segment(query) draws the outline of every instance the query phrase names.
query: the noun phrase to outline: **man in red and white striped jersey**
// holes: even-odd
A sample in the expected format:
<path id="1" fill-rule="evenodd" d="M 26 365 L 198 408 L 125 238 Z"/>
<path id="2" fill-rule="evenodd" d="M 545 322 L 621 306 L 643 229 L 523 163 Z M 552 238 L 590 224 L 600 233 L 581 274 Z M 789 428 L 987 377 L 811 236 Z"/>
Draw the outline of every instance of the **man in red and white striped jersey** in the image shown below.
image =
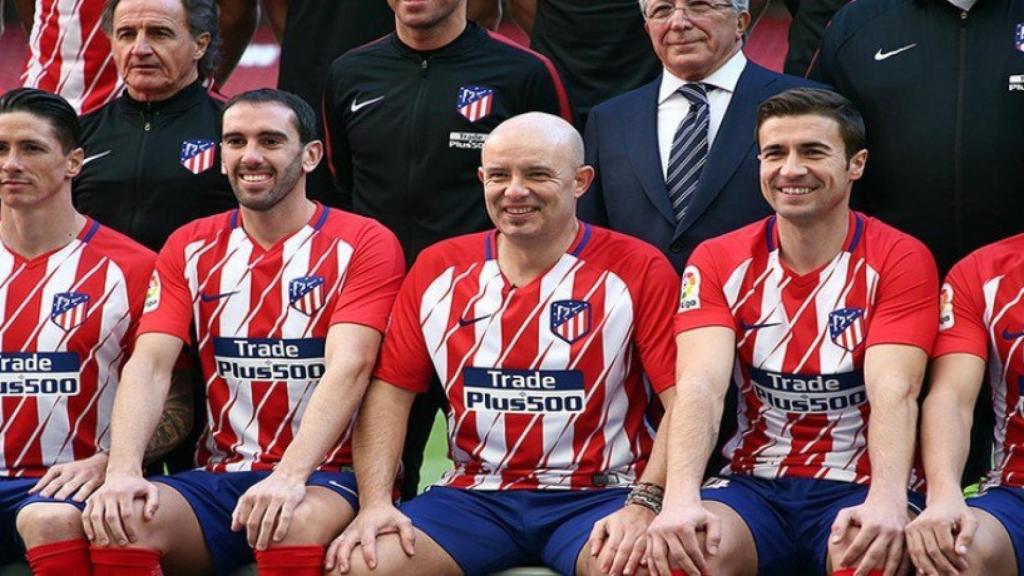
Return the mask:
<path id="1" fill-rule="evenodd" d="M 195 221 L 178 229 L 161 250 L 137 340 L 114 411 L 108 482 L 88 503 L 86 529 L 95 545 L 92 552 L 97 575 L 159 574 L 161 563 L 170 573 L 227 574 L 252 561 L 254 547 L 261 575 L 321 575 L 324 547 L 355 514 L 357 503 L 347 432 L 376 359 L 378 345 L 405 267 L 395 235 L 373 220 L 325 207 L 305 198 L 305 178 L 323 156 L 313 111 L 304 101 L 288 93 L 265 89 L 241 94 L 226 104 L 223 117 L 222 162 L 241 208 Z M 198 469 L 147 481 L 142 476 L 141 446 L 153 427 L 173 360 L 186 343 L 196 346 L 206 381 L 208 423 L 197 451 Z"/>
<path id="2" fill-rule="evenodd" d="M 824 574 L 829 563 L 833 574 L 893 574 L 905 559 L 902 530 L 908 519 L 908 499 L 919 507 L 921 500 L 907 492 L 916 428 L 916 399 L 936 330 L 937 274 L 932 256 L 920 242 L 878 221 L 848 209 L 849 194 L 867 162 L 862 119 L 849 101 L 833 93 L 812 89 L 791 89 L 765 101 L 758 111 L 761 189 L 776 215 L 701 244 L 684 270 L 676 324 L 679 365 L 677 376 L 678 397 L 669 432 L 669 475 L 664 510 L 652 526 L 649 566 L 662 575 L 677 567 L 691 573 Z M 727 467 L 701 489 L 701 476 L 713 445 L 730 378 L 739 394 L 737 431 L 725 448 Z"/>
<path id="3" fill-rule="evenodd" d="M 76 113 L 61 97 L 33 89 L 17 89 L 0 96 L 0 357 L 0 565 L 23 558 L 25 550 L 35 575 L 92 574 L 88 549 L 80 518 L 85 499 L 103 480 L 110 437 L 110 416 L 122 364 L 135 331 L 156 255 L 127 238 L 74 211 L 71 201 L 71 180 L 81 168 L 84 153 L 79 143 L 80 129 Z"/>
<path id="4" fill-rule="evenodd" d="M 624 506 L 630 488 L 640 481 L 661 483 L 662 466 L 646 467 L 654 445 L 654 430 L 646 416 L 658 396 L 668 406 L 672 399 L 673 353 L 667 319 L 673 312 L 676 275 L 659 251 L 638 240 L 576 220 L 575 200 L 587 190 L 594 170 L 583 164 L 583 141 L 568 122 L 549 114 L 528 113 L 503 122 L 485 140 L 480 171 L 487 211 L 496 229 L 440 242 L 421 253 L 400 291 L 381 356 L 356 430 L 355 447 L 363 511 L 328 553 L 328 565 L 361 574 L 485 574 L 526 563 L 543 563 L 562 573 L 576 573 L 577 567 L 595 574 L 600 563 L 621 569 L 654 512 L 642 506 Z M 397 468 L 407 414 L 416 394 L 425 392 L 433 373 L 443 383 L 451 408 L 448 414 L 449 451 L 455 465 L 434 488 L 395 509 L 388 493 Z M 363 553 L 350 553 L 360 543 Z"/>
<path id="5" fill-rule="evenodd" d="M 1000 575 L 1019 574 L 1024 552 L 1024 362 L 1021 345 L 1024 340 L 1024 307 L 1020 304 L 1024 289 L 1024 235 L 1017 235 L 984 247 L 967 256 L 952 268 L 941 291 L 939 336 L 936 341 L 929 391 L 922 411 L 922 449 L 928 486 L 928 507 L 907 528 L 907 539 L 912 559 L 920 574 L 971 574 Z M 982 484 L 981 496 L 964 500 L 960 482 L 970 446 L 970 432 L 974 406 L 987 373 L 992 390 L 994 466 Z"/>

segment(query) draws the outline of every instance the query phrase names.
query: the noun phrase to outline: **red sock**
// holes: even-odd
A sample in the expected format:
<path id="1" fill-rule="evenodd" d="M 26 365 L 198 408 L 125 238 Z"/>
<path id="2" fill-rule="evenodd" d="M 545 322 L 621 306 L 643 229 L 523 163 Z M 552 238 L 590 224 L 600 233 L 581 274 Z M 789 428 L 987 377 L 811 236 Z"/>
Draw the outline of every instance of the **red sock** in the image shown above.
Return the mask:
<path id="1" fill-rule="evenodd" d="M 255 551 L 259 576 L 320 576 L 323 572 L 325 548 L 319 545 L 302 545 L 298 546 L 279 546 L 263 551 Z"/>
<path id="2" fill-rule="evenodd" d="M 832 572 L 832 576 L 852 576 L 855 574 L 856 568 L 841 568 Z M 885 570 L 879 569 L 873 569 L 868 572 L 868 576 L 883 576 Z"/>
<path id="3" fill-rule="evenodd" d="M 126 548 L 93 546 L 90 550 L 94 576 L 164 576 L 160 564 L 160 553 L 156 550 L 145 548 Z"/>
<path id="4" fill-rule="evenodd" d="M 89 554 L 89 543 L 85 538 L 76 539 L 39 545 L 28 550 L 26 556 L 34 576 L 66 576 L 70 574 L 92 576 L 93 572 Z"/>

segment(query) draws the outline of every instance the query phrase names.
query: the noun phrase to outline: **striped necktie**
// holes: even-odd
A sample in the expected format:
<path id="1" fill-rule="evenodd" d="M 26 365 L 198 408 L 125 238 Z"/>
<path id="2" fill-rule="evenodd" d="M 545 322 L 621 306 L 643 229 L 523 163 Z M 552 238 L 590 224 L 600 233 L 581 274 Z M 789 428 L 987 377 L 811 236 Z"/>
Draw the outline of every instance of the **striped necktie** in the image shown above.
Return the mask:
<path id="1" fill-rule="evenodd" d="M 709 113 L 707 97 L 707 85 L 700 83 L 689 83 L 680 87 L 678 92 L 690 101 L 690 109 L 680 123 L 674 135 L 668 165 L 666 184 L 669 196 L 677 222 L 683 220 L 691 197 L 698 184 L 708 153 L 708 141 Z"/>

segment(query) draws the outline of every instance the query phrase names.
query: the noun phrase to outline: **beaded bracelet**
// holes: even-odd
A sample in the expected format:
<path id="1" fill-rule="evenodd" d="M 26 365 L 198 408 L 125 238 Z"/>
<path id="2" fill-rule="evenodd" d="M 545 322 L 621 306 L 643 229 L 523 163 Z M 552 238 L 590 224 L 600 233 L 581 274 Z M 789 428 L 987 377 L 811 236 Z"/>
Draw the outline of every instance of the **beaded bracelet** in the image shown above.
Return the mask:
<path id="1" fill-rule="evenodd" d="M 630 492 L 625 501 L 625 505 L 635 504 L 646 508 L 657 514 L 661 512 L 664 492 L 662 487 L 652 483 L 646 482 L 639 482 Z"/>

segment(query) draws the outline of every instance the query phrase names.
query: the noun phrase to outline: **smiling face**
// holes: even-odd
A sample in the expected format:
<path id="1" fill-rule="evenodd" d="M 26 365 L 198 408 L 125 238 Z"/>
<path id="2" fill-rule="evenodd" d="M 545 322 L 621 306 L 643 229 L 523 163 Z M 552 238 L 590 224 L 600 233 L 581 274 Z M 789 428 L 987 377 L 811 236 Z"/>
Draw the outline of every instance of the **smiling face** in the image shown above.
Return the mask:
<path id="1" fill-rule="evenodd" d="M 482 165 L 477 174 L 484 185 L 485 202 L 489 216 L 500 232 L 508 238 L 530 241 L 545 241 L 557 238 L 567 230 L 572 228 L 575 217 L 576 200 L 586 191 L 593 176 L 593 169 L 587 166 L 580 166 L 581 161 L 574 157 L 573 148 L 549 126 L 543 127 L 544 115 L 526 115 L 508 121 L 487 138 L 482 154 Z"/>
<path id="2" fill-rule="evenodd" d="M 862 176 L 867 157 L 867 150 L 859 150 L 847 159 L 847 152 L 836 120 L 821 115 L 806 114 L 790 116 L 775 116 L 764 120 L 758 132 L 761 186 L 764 197 L 780 217 L 795 222 L 806 222 L 830 218 L 846 212 L 853 183 Z"/>
<path id="3" fill-rule="evenodd" d="M 304 187 L 298 185 L 304 176 L 315 168 L 322 154 L 322 147 L 319 141 L 301 144 L 294 112 L 286 105 L 276 102 L 255 103 L 239 102 L 226 110 L 223 116 L 222 165 L 240 205 L 253 211 L 267 211 L 277 205 L 291 193 L 304 194 Z"/>
<path id="4" fill-rule="evenodd" d="M 749 24 L 750 14 L 745 11 L 740 12 L 730 7 L 722 7 L 700 17 L 690 18 L 683 16 L 682 11 L 677 10 L 666 20 L 645 20 L 645 29 L 650 37 L 655 52 L 663 65 L 677 77 L 690 81 L 700 81 L 725 64 L 742 47 L 742 37 Z M 649 0 L 647 8 L 649 12 L 653 5 L 662 3 L 657 0 Z"/>
<path id="5" fill-rule="evenodd" d="M 208 47 L 210 39 L 207 33 L 193 39 L 187 24 L 185 9 L 180 0 L 122 0 L 114 11 L 111 38 L 112 50 L 119 74 L 123 78 L 131 96 L 139 101 L 159 101 L 169 98 L 193 82 L 198 78 L 198 63 Z"/>
<path id="6" fill-rule="evenodd" d="M 80 147 L 65 153 L 51 124 L 47 119 L 28 112 L 19 111 L 0 114 L 0 203 L 7 208 L 30 208 L 44 206 L 53 201 L 66 188 L 70 202 L 70 181 L 80 171 L 84 154 Z"/>

